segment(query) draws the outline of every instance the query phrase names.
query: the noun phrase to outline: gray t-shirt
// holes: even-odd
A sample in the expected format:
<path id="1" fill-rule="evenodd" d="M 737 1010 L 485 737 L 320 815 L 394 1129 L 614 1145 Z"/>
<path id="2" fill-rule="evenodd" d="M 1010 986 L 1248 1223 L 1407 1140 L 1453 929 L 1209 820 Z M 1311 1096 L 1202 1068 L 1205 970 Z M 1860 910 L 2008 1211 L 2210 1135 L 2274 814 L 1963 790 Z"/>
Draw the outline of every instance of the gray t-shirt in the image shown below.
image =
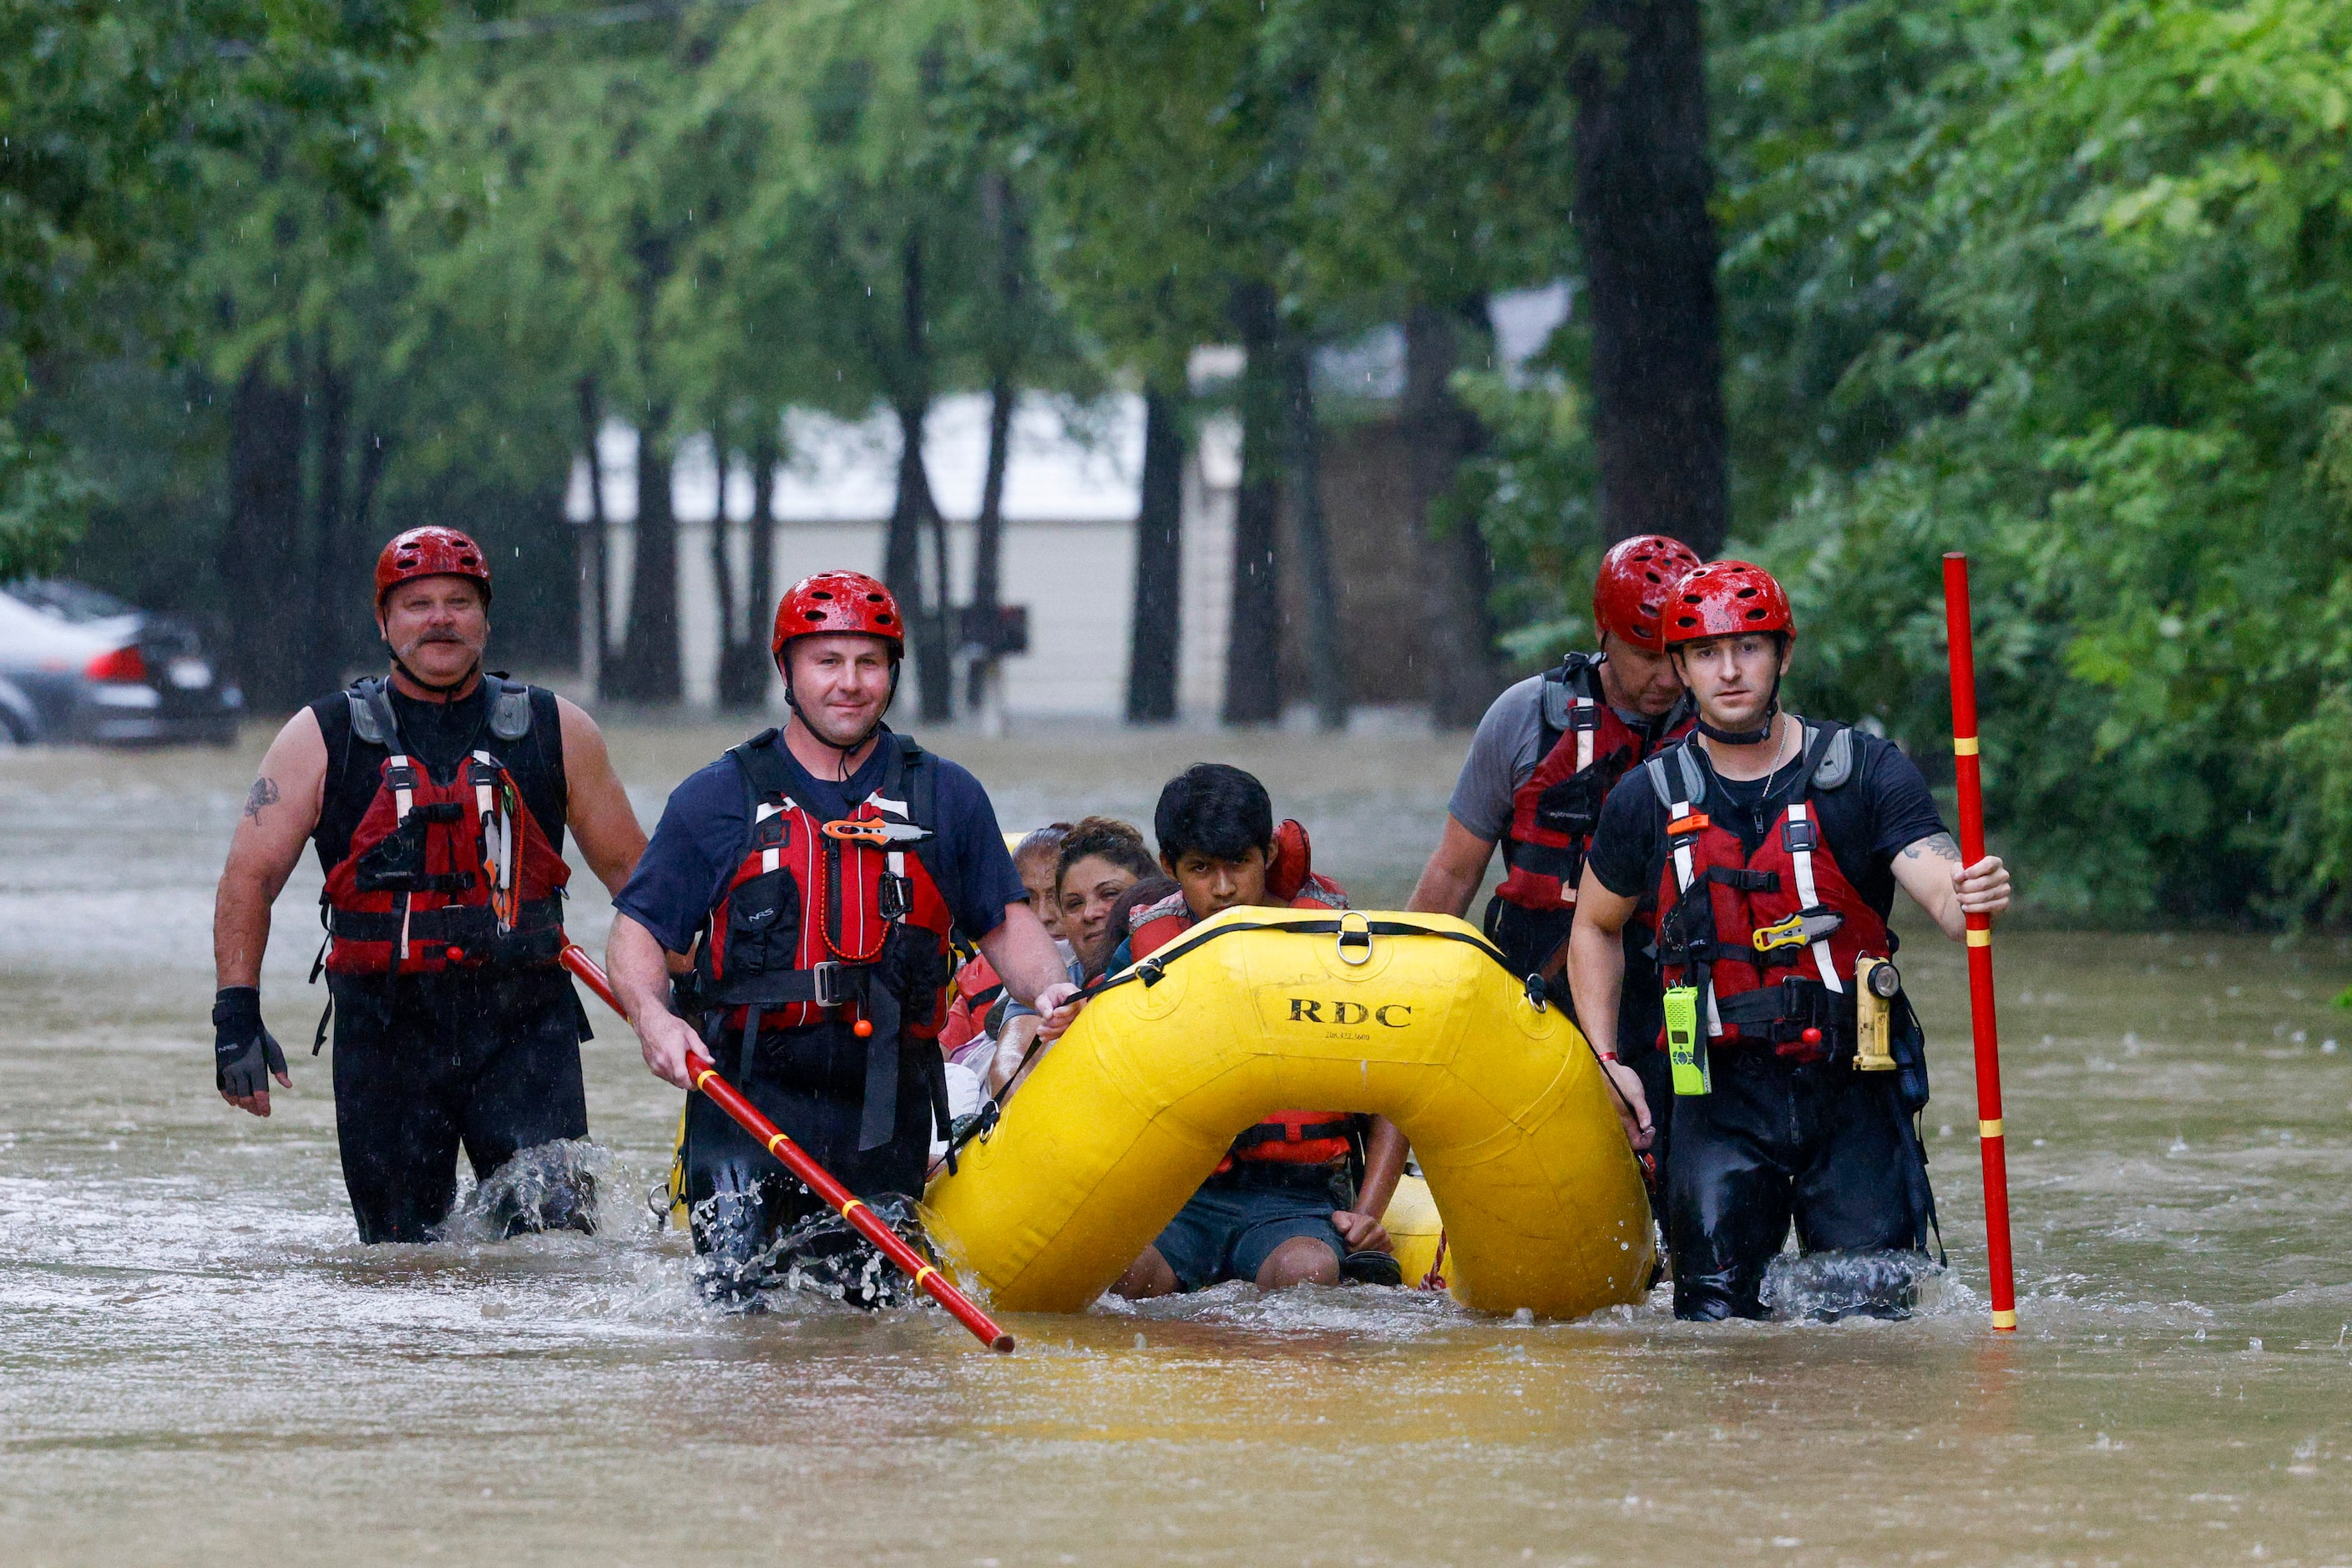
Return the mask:
<path id="1" fill-rule="evenodd" d="M 1507 836 L 1514 815 L 1514 793 L 1528 779 L 1542 760 L 1542 678 L 1540 674 L 1515 684 L 1495 700 L 1477 728 L 1448 805 L 1448 814 L 1478 838 L 1496 843 Z M 1637 729 L 1649 722 L 1644 717 L 1620 712 L 1620 718 Z"/>
<path id="2" fill-rule="evenodd" d="M 1448 804 L 1448 814 L 1477 837 L 1493 843 L 1505 837 L 1513 817 L 1513 795 L 1540 763 L 1542 675 L 1515 683 L 1493 701 L 1478 726 Z"/>

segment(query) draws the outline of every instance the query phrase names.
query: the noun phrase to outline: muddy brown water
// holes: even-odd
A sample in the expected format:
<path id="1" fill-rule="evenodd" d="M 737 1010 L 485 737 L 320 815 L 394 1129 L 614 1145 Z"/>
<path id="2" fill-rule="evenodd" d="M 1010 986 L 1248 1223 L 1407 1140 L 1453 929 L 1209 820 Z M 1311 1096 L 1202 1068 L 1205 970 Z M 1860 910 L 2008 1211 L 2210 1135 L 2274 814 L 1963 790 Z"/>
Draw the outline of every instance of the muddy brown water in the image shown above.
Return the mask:
<path id="1" fill-rule="evenodd" d="M 610 1019 L 587 1051 L 592 1121 L 609 1194 L 603 1236 L 363 1249 L 354 1243 L 338 1173 L 326 1060 L 309 1058 L 317 871 L 307 865 L 281 900 L 264 996 L 298 1077 L 266 1123 L 229 1111 L 210 1090 L 210 889 L 263 737 L 235 752 L 0 754 L 0 1560 L 10 1563 L 260 1561 L 675 1563 L 682 1562 L 1031 1563 L 2352 1563 L 2352 1016 L 2327 1005 L 2352 977 L 2344 943 L 2231 936 L 2004 934 L 2000 945 L 2022 1331 L 1987 1331 L 1980 1201 L 1959 950 L 1917 939 L 1904 966 L 1930 1029 L 1937 1095 L 1927 1122 L 1953 1268 L 1916 1321 L 1678 1326 L 1657 1301 L 1575 1324 L 1495 1321 L 1402 1292 L 1216 1290 L 1171 1304 L 1013 1320 L 1017 1356 L 981 1354 L 943 1315 L 795 1304 L 762 1321 L 719 1320 L 694 1301 L 683 1243 L 644 1222 L 679 1106 Z M 1360 897 L 1400 900 L 1439 821 L 1459 742 L 1077 733 L 991 743 L 945 738 L 992 787 L 1008 826 L 1100 808 L 1142 816 L 1166 773 L 1201 755 L 1255 766 Z M 621 730 L 614 751 L 647 821 L 674 781 L 735 735 L 684 726 Z M 574 933 L 599 943 L 608 913 L 594 890 L 575 904 Z"/>

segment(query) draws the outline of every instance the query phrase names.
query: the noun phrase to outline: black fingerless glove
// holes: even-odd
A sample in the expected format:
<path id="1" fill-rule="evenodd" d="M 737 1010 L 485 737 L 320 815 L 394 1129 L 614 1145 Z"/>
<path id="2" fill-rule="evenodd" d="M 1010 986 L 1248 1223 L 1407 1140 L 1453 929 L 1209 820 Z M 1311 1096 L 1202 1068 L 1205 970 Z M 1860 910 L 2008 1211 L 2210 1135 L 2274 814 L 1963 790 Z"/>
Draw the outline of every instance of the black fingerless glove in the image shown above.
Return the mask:
<path id="1" fill-rule="evenodd" d="M 217 993 L 212 1016 L 215 1029 L 215 1086 L 226 1096 L 244 1098 L 267 1091 L 271 1074 L 285 1075 L 288 1064 L 279 1046 L 263 1024 L 257 986 L 222 987 Z"/>

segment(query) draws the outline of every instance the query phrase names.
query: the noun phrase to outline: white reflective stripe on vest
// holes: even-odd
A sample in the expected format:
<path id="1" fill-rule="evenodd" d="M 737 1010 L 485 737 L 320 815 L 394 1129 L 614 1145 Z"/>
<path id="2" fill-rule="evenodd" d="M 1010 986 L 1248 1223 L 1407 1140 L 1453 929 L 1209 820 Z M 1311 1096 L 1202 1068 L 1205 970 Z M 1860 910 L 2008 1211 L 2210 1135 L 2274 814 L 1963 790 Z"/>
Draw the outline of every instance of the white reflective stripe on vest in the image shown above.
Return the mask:
<path id="1" fill-rule="evenodd" d="M 911 822 L 908 802 L 888 799 L 877 791 L 868 796 L 866 803 L 884 814 L 902 821 Z M 890 849 L 886 851 L 886 870 L 888 875 L 903 879 L 905 875 L 905 855 L 903 850 Z M 898 923 L 904 923 L 908 917 L 904 915 L 898 917 Z"/>
<path id="2" fill-rule="evenodd" d="M 475 787 L 478 813 L 487 860 L 486 868 L 489 888 L 501 892 L 509 886 L 510 826 L 498 812 L 495 784 L 478 781 Z M 500 767 L 497 758 L 478 750 L 471 755 L 477 763 L 494 770 Z"/>
<path id="3" fill-rule="evenodd" d="M 1576 771 L 1580 773 L 1593 766 L 1597 731 L 1597 721 L 1580 726 L 1577 729 Z M 1580 697 L 1574 700 L 1572 706 L 1577 710 L 1591 710 L 1598 706 L 1595 699 Z M 1562 900 L 1565 903 L 1574 901 L 1571 898 Z"/>
<path id="4" fill-rule="evenodd" d="M 1810 849 L 1799 848 L 1791 851 L 1801 912 L 1820 907 Z M 1810 945 L 1820 979 L 1832 994 L 1842 994 L 1843 989 L 1836 972 L 1828 940 L 1822 937 Z M 1788 819 L 1790 824 L 1811 823 L 1809 805 L 1798 802 L 1788 808 Z"/>
<path id="5" fill-rule="evenodd" d="M 408 958 L 410 952 L 410 897 L 404 892 L 399 899 L 402 919 L 394 968 L 396 973 L 398 963 Z M 395 832 L 413 809 L 413 792 L 404 787 L 396 787 L 394 791 L 395 813 Z M 397 772 L 404 775 L 413 766 L 407 755 L 394 752 L 389 756 L 386 773 Z"/>
<path id="6" fill-rule="evenodd" d="M 761 869 L 763 873 L 772 873 L 779 869 L 781 865 L 781 852 L 779 847 L 771 847 L 761 851 Z M 759 806 L 755 819 L 755 826 L 781 814 L 782 808 L 772 804 L 762 802 Z"/>
<path id="7" fill-rule="evenodd" d="M 1679 891 L 1687 896 L 1694 879 L 1689 845 L 1685 841 L 1674 846 L 1672 853 Z M 1709 1037 L 1720 1037 L 1725 1032 L 1717 1008 L 1714 988 L 1710 978 L 1705 991 Z M 1670 822 L 1685 821 L 1692 816 L 1691 803 L 1678 800 L 1674 805 Z M 1711 898 L 1709 894 L 1709 930 L 1715 929 Z"/>

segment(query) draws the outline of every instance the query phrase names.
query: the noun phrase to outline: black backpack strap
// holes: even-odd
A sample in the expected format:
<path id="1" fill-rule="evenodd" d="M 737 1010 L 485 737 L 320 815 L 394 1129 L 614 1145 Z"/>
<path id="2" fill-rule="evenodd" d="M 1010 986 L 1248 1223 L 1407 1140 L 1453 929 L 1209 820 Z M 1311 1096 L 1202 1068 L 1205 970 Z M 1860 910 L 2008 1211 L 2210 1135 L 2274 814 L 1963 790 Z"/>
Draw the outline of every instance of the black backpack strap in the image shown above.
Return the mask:
<path id="1" fill-rule="evenodd" d="M 1566 655 L 1559 665 L 1543 674 L 1538 703 L 1540 731 L 1537 761 L 1546 758 L 1572 723 L 1575 700 L 1580 697 L 1599 698 L 1598 668 L 1602 658 L 1581 651 Z"/>
<path id="2" fill-rule="evenodd" d="M 917 741 L 887 729 L 880 735 L 881 743 L 890 749 L 877 793 L 888 799 L 905 804 L 908 820 L 933 835 L 912 847 L 916 857 L 943 897 L 949 886 L 940 858 L 945 847 L 939 834 L 937 801 L 938 763 Z M 965 946 L 960 931 L 951 933 L 950 941 Z"/>
<path id="3" fill-rule="evenodd" d="M 1696 746 L 1687 738 L 1648 758 L 1643 764 L 1659 803 L 1671 815 L 1678 803 L 1685 803 L 1702 809 L 1707 790 L 1707 777 L 1695 753 Z"/>
<path id="4" fill-rule="evenodd" d="M 790 796 L 790 776 L 776 741 L 779 731 L 772 727 L 730 749 L 726 754 L 734 762 L 746 788 L 747 820 L 756 820 L 757 806 L 768 798 Z"/>
<path id="5" fill-rule="evenodd" d="M 361 741 L 395 752 L 406 751 L 401 741 L 396 717 L 389 700 L 387 678 L 374 677 L 355 681 L 346 693 L 350 704 L 352 734 Z"/>
<path id="6" fill-rule="evenodd" d="M 1818 755 L 1810 771 L 1812 789 L 1825 791 L 1841 788 L 1852 778 L 1854 769 L 1853 731 L 1847 725 L 1823 721 Z"/>
<path id="7" fill-rule="evenodd" d="M 1677 799 L 1667 768 L 1667 754 L 1663 752 L 1647 759 L 1642 765 L 1660 805 L 1671 815 Z"/>
<path id="8" fill-rule="evenodd" d="M 483 679 L 489 698 L 487 722 L 489 731 L 500 741 L 510 743 L 527 735 L 532 727 L 532 719 L 530 689 L 525 684 L 512 680 L 502 672 L 486 672 Z"/>

